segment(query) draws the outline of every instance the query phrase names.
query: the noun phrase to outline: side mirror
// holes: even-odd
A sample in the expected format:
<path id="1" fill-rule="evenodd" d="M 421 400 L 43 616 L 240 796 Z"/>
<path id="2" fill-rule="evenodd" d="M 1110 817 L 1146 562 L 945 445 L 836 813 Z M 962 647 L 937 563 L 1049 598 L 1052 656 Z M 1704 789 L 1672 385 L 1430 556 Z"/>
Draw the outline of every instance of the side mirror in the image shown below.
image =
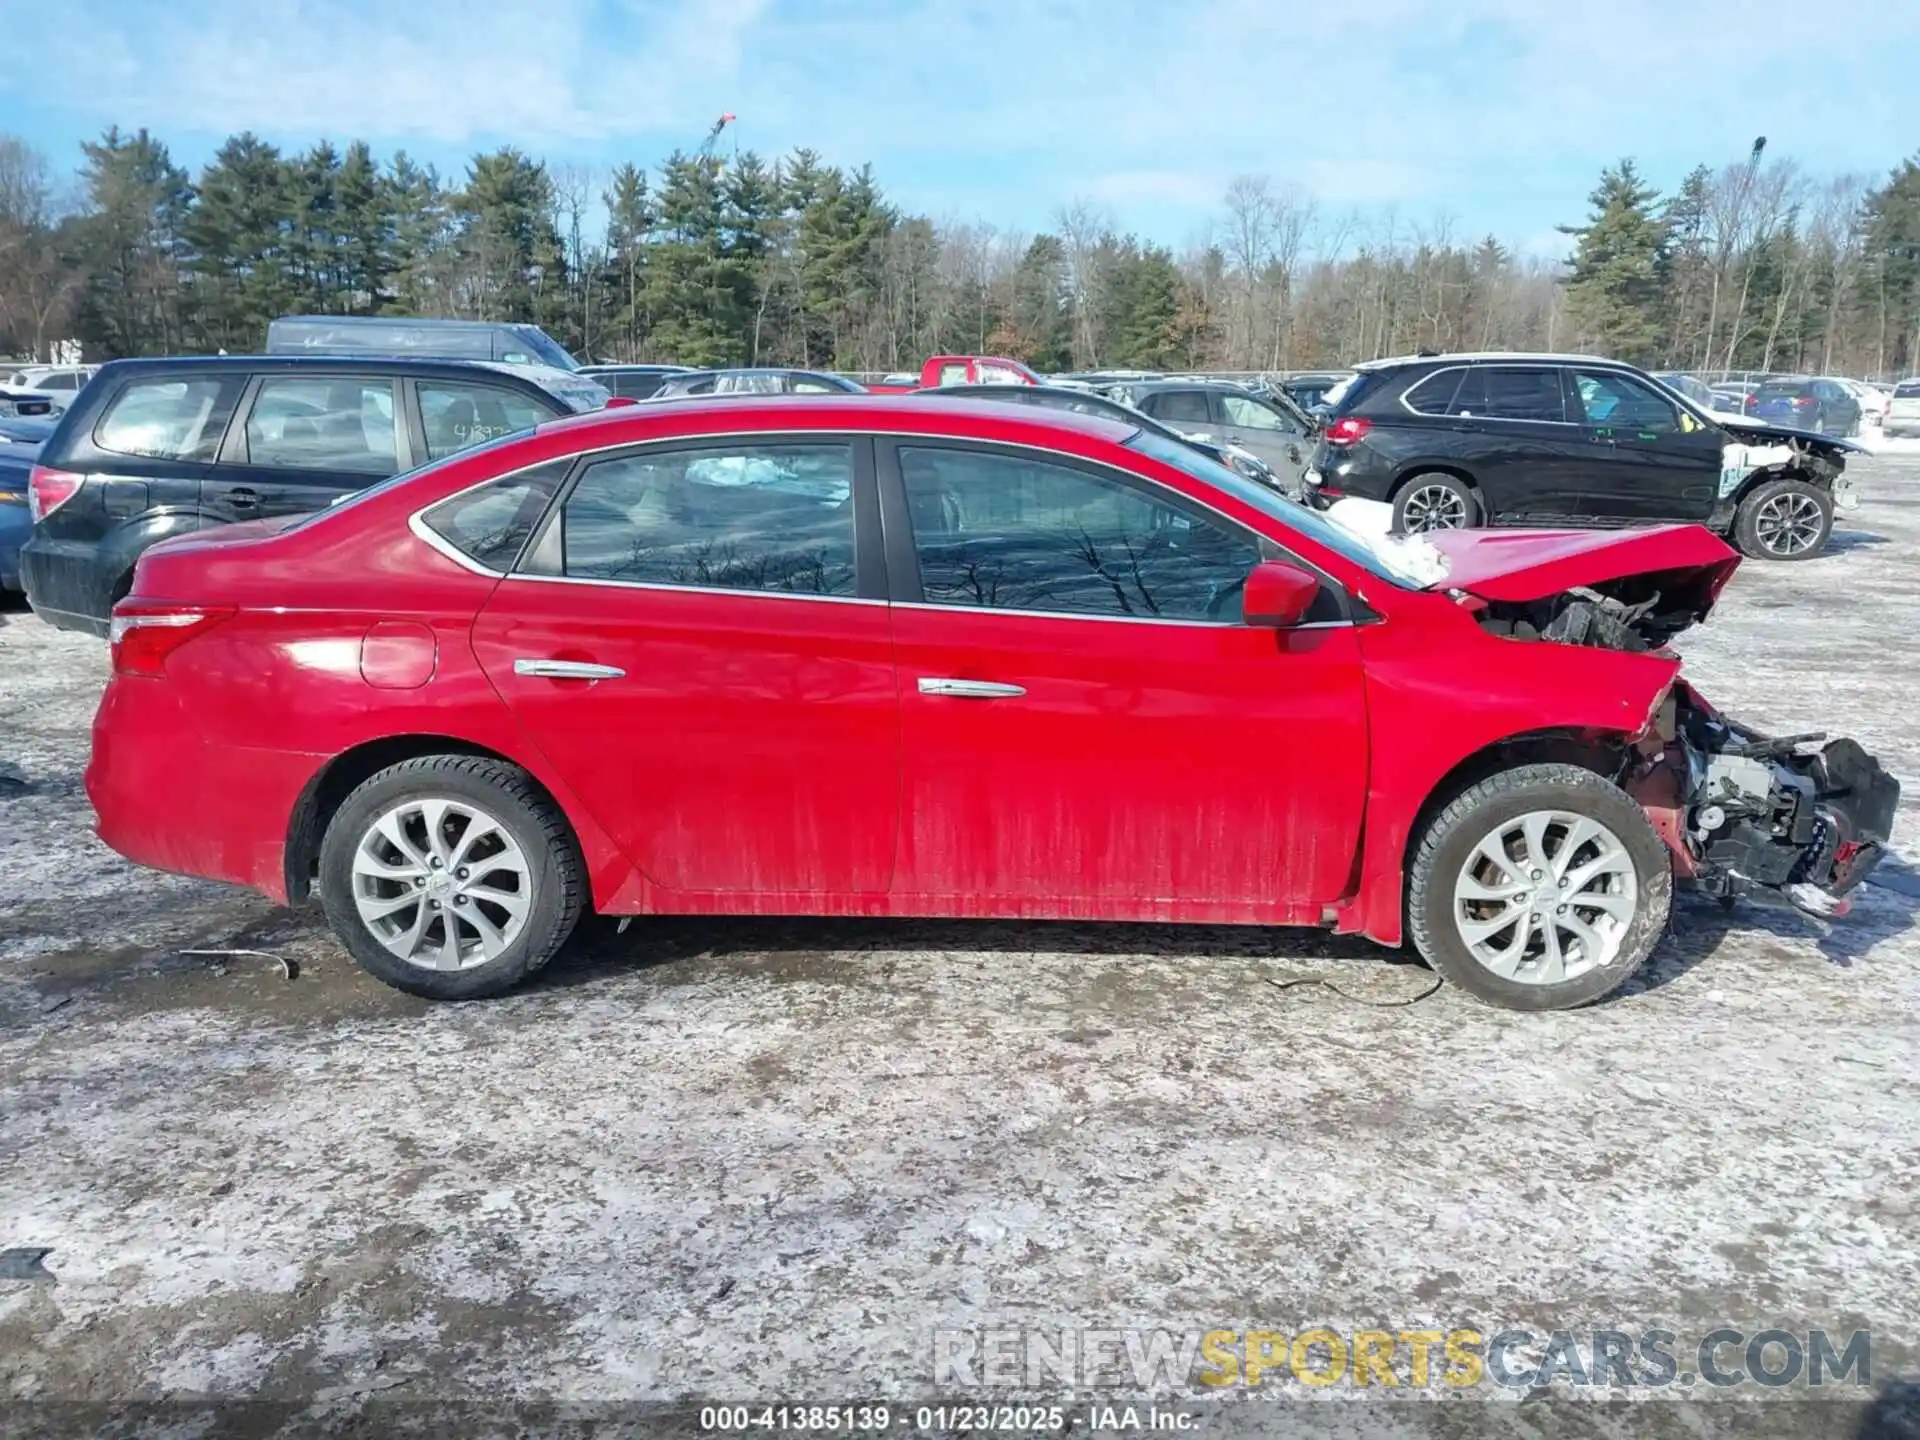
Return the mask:
<path id="1" fill-rule="evenodd" d="M 1255 565 L 1246 579 L 1243 590 L 1243 621 L 1250 626 L 1285 628 L 1300 623 L 1318 594 L 1321 583 L 1317 577 L 1294 565 L 1278 560 L 1264 560 Z"/>

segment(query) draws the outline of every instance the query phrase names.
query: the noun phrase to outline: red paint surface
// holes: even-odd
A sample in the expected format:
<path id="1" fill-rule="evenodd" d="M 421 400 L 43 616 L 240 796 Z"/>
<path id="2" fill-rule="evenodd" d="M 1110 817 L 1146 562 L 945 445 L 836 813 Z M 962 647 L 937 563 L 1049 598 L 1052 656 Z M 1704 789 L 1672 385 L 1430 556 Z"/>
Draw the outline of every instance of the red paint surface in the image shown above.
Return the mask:
<path id="1" fill-rule="evenodd" d="M 112 679 L 99 710 L 87 783 L 107 843 L 140 863 L 249 885 L 284 899 L 284 849 L 298 801 L 326 764 L 368 742 L 411 735 L 499 753 L 522 766 L 553 796 L 581 840 L 595 906 L 606 912 L 908 914 L 1314 923 L 1399 939 L 1406 849 L 1421 808 L 1451 770 L 1488 745 L 1543 729 L 1631 737 L 1678 668 L 1673 659 L 1496 639 L 1447 594 L 1399 589 L 1204 483 L 1117 446 L 1127 428 L 1081 417 L 854 397 L 720 400 L 623 408 L 544 426 L 513 444 L 450 461 L 308 524 L 227 527 L 155 547 L 138 566 L 137 601 L 233 604 L 239 613 L 171 654 L 164 677 Z M 475 482 L 555 456 L 669 436 L 812 429 L 968 437 L 1038 445 L 1134 471 L 1255 527 L 1371 607 L 1377 622 L 1297 630 L 1065 618 L 992 611 L 491 578 L 459 567 L 410 533 L 408 515 Z M 1461 586 L 1492 598 L 1531 598 L 1622 574 L 1685 569 L 1717 589 L 1736 562 L 1707 531 L 1673 527 L 1637 535 L 1443 535 Z M 593 684 L 516 676 L 516 657 L 591 660 L 626 672 Z M 1022 686 L 1021 696 L 983 701 L 919 693 L 929 675 Z"/>

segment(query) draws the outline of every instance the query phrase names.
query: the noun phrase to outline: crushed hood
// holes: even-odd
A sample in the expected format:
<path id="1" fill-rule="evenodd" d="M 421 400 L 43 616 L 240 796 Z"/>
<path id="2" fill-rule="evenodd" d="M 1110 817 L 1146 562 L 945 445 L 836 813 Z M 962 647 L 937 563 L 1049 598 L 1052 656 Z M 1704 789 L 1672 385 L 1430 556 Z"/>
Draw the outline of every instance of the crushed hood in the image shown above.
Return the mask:
<path id="1" fill-rule="evenodd" d="M 1668 602 L 1681 602 L 1702 618 L 1739 564 L 1739 555 L 1711 531 L 1696 525 L 1670 525 L 1629 531 L 1510 531 L 1471 529 L 1429 532 L 1424 538 L 1447 559 L 1447 576 L 1428 587 L 1460 591 L 1490 602 L 1526 602 L 1546 599 L 1578 588 L 1601 589 L 1612 583 L 1656 576 Z"/>
<path id="2" fill-rule="evenodd" d="M 1813 431 L 1784 426 L 1760 420 L 1736 418 L 1716 414 L 1712 417 L 1715 424 L 1737 440 L 1757 445 L 1777 445 L 1789 441 L 1799 441 L 1818 447 L 1826 447 L 1840 453 L 1871 454 L 1867 448 L 1855 442 Z"/>

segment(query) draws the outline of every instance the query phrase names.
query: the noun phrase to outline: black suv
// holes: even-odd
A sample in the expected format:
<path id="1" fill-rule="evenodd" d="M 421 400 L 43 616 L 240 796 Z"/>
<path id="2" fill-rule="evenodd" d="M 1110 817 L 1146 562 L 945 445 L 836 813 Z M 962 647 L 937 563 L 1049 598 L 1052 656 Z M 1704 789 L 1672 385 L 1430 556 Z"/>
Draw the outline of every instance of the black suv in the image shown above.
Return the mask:
<path id="1" fill-rule="evenodd" d="M 1836 507 L 1855 504 L 1850 483 L 1842 479 L 1847 454 L 1861 448 L 1820 434 L 1715 415 L 1694 405 L 1632 366 L 1589 357 L 1494 354 L 1405 357 L 1365 364 L 1328 419 L 1307 482 L 1308 501 L 1322 509 L 1345 496 L 1392 503 L 1394 529 L 1405 532 L 1476 525 L 1564 525 L 1610 527 L 1676 521 L 1701 523 L 1729 537 L 1748 555 L 1781 560 L 1807 559 L 1825 549 Z"/>
<path id="2" fill-rule="evenodd" d="M 395 473 L 560 416 L 605 406 L 606 389 L 574 374 L 483 362 L 271 357 L 126 359 L 107 364 L 74 402 L 40 452 L 31 487 L 36 530 L 21 552 L 21 578 L 33 610 L 55 627 L 107 634 L 112 605 L 128 592 L 137 556 L 159 540 L 213 526 L 311 511 Z"/>

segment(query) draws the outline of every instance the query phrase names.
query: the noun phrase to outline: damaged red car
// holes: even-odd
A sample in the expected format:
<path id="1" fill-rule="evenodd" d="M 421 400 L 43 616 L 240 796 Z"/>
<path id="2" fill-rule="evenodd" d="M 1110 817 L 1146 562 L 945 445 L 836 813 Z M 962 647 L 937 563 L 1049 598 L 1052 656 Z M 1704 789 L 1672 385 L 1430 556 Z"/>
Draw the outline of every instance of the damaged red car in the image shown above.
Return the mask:
<path id="1" fill-rule="evenodd" d="M 1295 504 L 1178 443 L 1114 421 L 975 402 L 936 407 L 880 397 L 808 397 L 631 408 L 551 423 L 400 476 L 321 513 L 182 536 L 147 551 L 112 621 L 113 677 L 100 704 L 87 783 L 104 840 L 138 863 L 252 887 L 286 904 L 316 896 L 343 945 L 376 977 L 416 994 L 455 1000 L 504 992 L 551 959 L 582 914 L 939 916 L 1308 925 L 1412 944 L 1444 976 L 1497 1005 L 1546 1010 L 1594 1001 L 1637 971 L 1664 931 L 1676 880 L 1726 897 L 1764 890 L 1830 916 L 1882 855 L 1898 785 L 1851 740 L 1763 736 L 1720 714 L 1682 681 L 1668 641 L 1705 617 L 1739 562 L 1715 535 L 1686 525 L 1628 533 L 1464 531 L 1401 540 Z"/>

